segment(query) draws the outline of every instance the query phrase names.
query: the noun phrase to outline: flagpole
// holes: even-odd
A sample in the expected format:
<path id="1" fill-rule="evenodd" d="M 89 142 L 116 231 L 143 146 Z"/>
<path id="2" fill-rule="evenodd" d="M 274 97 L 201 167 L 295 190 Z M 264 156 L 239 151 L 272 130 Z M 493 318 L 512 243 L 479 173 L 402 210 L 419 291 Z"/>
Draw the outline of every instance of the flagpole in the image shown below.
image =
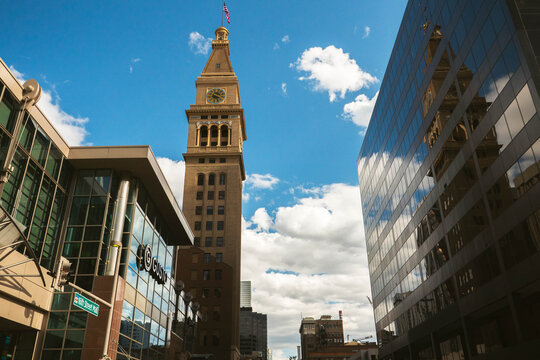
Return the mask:
<path id="1" fill-rule="evenodd" d="M 222 14 L 221 21 L 221 25 L 223 28 L 223 15 L 224 11 L 223 10 L 223 6 L 221 9 L 221 16 Z"/>

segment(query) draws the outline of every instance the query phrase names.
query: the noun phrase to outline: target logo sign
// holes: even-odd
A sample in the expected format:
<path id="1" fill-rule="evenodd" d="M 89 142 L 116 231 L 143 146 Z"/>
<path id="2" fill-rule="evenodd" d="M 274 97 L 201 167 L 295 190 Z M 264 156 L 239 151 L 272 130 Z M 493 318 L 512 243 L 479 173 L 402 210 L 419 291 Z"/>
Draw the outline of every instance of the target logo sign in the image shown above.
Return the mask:
<path id="1" fill-rule="evenodd" d="M 168 279 L 168 275 L 162 266 L 158 261 L 156 257 L 152 257 L 152 250 L 150 245 L 139 245 L 137 252 L 137 264 L 140 270 L 145 270 L 160 284 L 164 284 Z"/>

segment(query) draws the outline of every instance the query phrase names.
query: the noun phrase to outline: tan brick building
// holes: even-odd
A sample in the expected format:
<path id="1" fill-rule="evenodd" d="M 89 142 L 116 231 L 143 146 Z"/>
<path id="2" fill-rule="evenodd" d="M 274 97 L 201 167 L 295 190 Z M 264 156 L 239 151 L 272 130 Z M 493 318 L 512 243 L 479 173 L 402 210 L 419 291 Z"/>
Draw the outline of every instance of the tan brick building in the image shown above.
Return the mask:
<path id="1" fill-rule="evenodd" d="M 203 321 L 198 326 L 198 334 L 194 346 L 194 353 L 215 355 L 216 359 L 239 359 L 239 320 L 242 182 L 245 178 L 242 150 L 246 135 L 243 109 L 241 108 L 238 81 L 232 69 L 227 28 L 221 27 L 216 30 L 216 39 L 212 41 L 212 52 L 201 75 L 196 82 L 196 101 L 186 113 L 189 124 L 187 151 L 184 155 L 186 165 L 183 210 L 195 234 L 195 247 L 186 246 L 180 249 L 178 260 L 182 262 L 181 278 L 186 280 L 186 289 L 192 292 L 194 299 L 200 303 L 202 309 L 208 309 L 212 316 L 203 316 Z M 213 316 L 216 306 L 222 316 Z"/>

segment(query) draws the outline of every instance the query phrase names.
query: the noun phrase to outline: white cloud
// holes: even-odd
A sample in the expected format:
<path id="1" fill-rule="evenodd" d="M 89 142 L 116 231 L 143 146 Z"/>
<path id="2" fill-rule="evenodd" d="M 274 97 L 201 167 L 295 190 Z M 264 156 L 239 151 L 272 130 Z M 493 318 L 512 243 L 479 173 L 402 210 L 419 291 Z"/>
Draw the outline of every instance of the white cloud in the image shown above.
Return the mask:
<path id="1" fill-rule="evenodd" d="M 265 231 L 269 230 L 272 224 L 272 219 L 267 212 L 265 208 L 260 208 L 255 211 L 255 212 L 251 219 L 251 223 L 255 224 L 259 230 Z"/>
<path id="2" fill-rule="evenodd" d="M 274 43 L 273 50 L 278 50 L 280 47 L 278 43 Z"/>
<path id="3" fill-rule="evenodd" d="M 60 98 L 56 93 L 55 85 L 51 85 L 54 92 L 54 97 L 50 90 L 42 89 L 42 95 L 37 105 L 66 142 L 71 146 L 78 146 L 84 144 L 86 136 L 89 134 L 85 127 L 89 119 L 81 117 L 77 117 L 67 113 L 60 107 Z M 25 82 L 25 75 L 17 70 L 12 66 L 10 66 L 10 70 L 21 84 Z"/>
<path id="4" fill-rule="evenodd" d="M 141 58 L 132 58 L 130 63 L 131 63 L 129 67 L 129 72 L 132 73 L 133 73 L 134 65 L 135 64 L 141 61 Z"/>
<path id="5" fill-rule="evenodd" d="M 207 55 L 211 48 L 212 38 L 205 38 L 204 36 L 197 32 L 191 32 L 189 36 L 189 40 L 188 44 L 189 44 L 191 50 L 195 52 L 195 54 L 200 54 Z"/>
<path id="6" fill-rule="evenodd" d="M 366 26 L 364 29 L 364 33 L 362 37 L 363 39 L 368 37 L 370 35 L 371 29 L 369 26 Z"/>
<path id="7" fill-rule="evenodd" d="M 248 193 L 243 192 L 242 195 L 242 201 L 244 202 L 248 202 L 250 198 L 250 194 Z"/>
<path id="8" fill-rule="evenodd" d="M 289 43 L 291 41 L 289 35 L 286 35 L 282 37 L 281 42 L 285 43 Z"/>
<path id="9" fill-rule="evenodd" d="M 313 90 L 320 91 L 328 91 L 330 102 L 335 101 L 337 93 L 342 99 L 348 91 L 357 91 L 378 81 L 378 79 L 360 68 L 354 59 L 351 59 L 348 53 L 344 53 L 342 49 L 331 45 L 323 49 L 320 47 L 313 47 L 304 51 L 294 64 L 297 70 L 306 72 L 310 75 L 301 77 L 298 79 L 309 81 L 313 87 Z"/>
<path id="10" fill-rule="evenodd" d="M 243 220 L 242 251 L 242 279 L 251 280 L 254 287 L 252 302 L 254 311 L 268 314 L 269 332 L 269 347 L 273 349 L 274 360 L 288 359 L 288 355 L 295 355 L 299 339 L 298 331 L 301 315 L 319 317 L 324 314 L 331 314 L 337 319 L 339 310 L 343 310 L 344 317 L 345 335 L 349 334 L 354 338 L 374 334 L 373 311 L 365 296 L 371 296 L 360 199 L 358 187 L 344 184 L 332 184 L 306 190 L 307 195 L 291 206 L 278 207 L 273 216 L 264 208 L 259 208 L 249 221 Z"/>
<path id="11" fill-rule="evenodd" d="M 286 84 L 285 82 L 281 84 L 281 89 L 283 94 L 286 95 L 287 95 L 287 82 Z"/>
<path id="12" fill-rule="evenodd" d="M 182 206 L 183 200 L 184 181 L 185 175 L 185 165 L 184 161 L 176 161 L 169 158 L 163 157 L 158 157 L 157 160 L 160 167 L 179 205 Z"/>
<path id="13" fill-rule="evenodd" d="M 265 189 L 273 189 L 274 185 L 276 185 L 279 181 L 279 179 L 275 177 L 270 174 L 249 174 L 246 179 L 245 184 L 250 186 L 254 188 Z"/>
<path id="14" fill-rule="evenodd" d="M 379 93 L 378 91 L 373 97 L 374 98 L 369 99 L 366 95 L 362 94 L 358 95 L 353 102 L 345 104 L 343 110 L 343 114 L 345 118 L 350 120 L 357 125 L 366 128 L 369 124 L 370 119 Z"/>

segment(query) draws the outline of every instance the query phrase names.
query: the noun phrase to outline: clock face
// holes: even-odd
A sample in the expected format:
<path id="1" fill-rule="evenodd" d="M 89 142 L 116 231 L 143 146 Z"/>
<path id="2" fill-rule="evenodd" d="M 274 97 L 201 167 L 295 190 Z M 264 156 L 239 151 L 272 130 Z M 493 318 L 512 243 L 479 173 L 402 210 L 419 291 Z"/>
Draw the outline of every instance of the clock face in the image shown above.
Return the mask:
<path id="1" fill-rule="evenodd" d="M 225 90 L 221 88 L 212 88 L 207 91 L 206 96 L 208 102 L 213 104 L 217 104 L 223 102 L 225 98 L 226 94 Z"/>

